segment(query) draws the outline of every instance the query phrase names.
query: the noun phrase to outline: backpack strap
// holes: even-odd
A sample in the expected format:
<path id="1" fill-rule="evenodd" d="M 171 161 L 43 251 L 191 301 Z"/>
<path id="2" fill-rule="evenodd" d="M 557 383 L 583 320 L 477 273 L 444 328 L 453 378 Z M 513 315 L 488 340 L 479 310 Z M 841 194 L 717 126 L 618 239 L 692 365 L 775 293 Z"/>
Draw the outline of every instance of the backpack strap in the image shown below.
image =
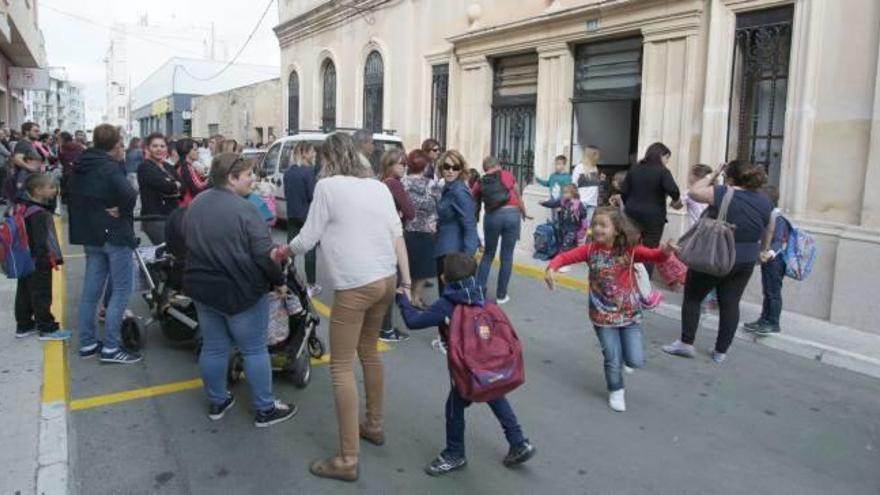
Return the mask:
<path id="1" fill-rule="evenodd" d="M 717 220 L 722 221 L 726 221 L 727 214 L 729 206 L 732 201 L 735 191 L 733 188 L 728 186 L 725 193 L 721 203 L 717 218 Z"/>

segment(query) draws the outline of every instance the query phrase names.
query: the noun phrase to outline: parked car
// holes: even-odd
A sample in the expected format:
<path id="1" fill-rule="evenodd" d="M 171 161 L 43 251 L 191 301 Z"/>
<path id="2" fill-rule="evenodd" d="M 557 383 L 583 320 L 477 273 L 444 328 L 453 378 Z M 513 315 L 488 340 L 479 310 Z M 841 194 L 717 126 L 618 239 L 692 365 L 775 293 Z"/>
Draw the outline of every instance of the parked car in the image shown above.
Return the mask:
<path id="1" fill-rule="evenodd" d="M 242 150 L 241 155 L 244 159 L 253 160 L 253 163 L 256 164 L 258 176 L 261 171 L 260 167 L 268 151 L 264 149 L 250 148 L 246 148 Z"/>
<path id="2" fill-rule="evenodd" d="M 257 150 L 265 153 L 259 169 L 277 188 L 276 196 L 277 210 L 280 219 L 284 218 L 286 211 L 286 202 L 284 196 L 283 176 L 292 163 L 294 146 L 299 142 L 306 141 L 312 143 L 319 151 L 323 142 L 330 133 L 319 131 L 303 131 L 294 135 L 283 137 L 275 141 L 268 150 Z M 375 149 L 373 156 L 369 157 L 375 169 L 377 169 L 379 159 L 385 151 L 394 148 L 404 150 L 402 140 L 398 136 L 388 133 L 374 133 L 373 137 Z M 355 129 L 340 129 L 337 131 L 353 133 Z M 320 169 L 320 153 L 318 153 L 316 166 Z"/>

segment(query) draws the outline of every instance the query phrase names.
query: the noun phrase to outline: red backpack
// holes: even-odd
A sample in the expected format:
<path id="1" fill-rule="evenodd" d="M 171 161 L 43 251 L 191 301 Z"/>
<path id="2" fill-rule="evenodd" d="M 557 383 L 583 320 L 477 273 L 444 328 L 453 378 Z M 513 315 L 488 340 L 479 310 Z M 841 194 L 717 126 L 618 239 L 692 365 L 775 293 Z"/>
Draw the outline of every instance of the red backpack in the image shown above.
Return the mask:
<path id="1" fill-rule="evenodd" d="M 522 346 L 508 318 L 497 304 L 488 302 L 483 306 L 459 305 L 455 307 L 448 334 L 448 366 L 453 381 L 460 394 L 464 399 L 475 402 L 486 402 L 502 397 L 525 382 Z"/>

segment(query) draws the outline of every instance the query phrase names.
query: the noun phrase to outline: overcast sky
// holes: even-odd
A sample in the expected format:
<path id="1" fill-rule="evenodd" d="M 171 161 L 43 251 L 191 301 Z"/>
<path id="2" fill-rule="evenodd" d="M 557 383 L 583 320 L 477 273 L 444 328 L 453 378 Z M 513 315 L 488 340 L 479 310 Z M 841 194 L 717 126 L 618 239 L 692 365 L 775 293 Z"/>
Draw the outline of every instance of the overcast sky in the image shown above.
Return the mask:
<path id="1" fill-rule="evenodd" d="M 230 57 L 240 48 L 265 9 L 267 0 L 253 0 L 249 2 L 229 0 L 128 0 L 111 2 L 106 0 L 39 1 L 39 23 L 45 38 L 49 66 L 64 67 L 70 81 L 84 84 L 86 91 L 86 105 L 93 110 L 105 107 L 105 69 L 103 61 L 109 45 L 110 31 L 107 27 L 116 22 L 135 24 L 142 15 L 147 15 L 151 24 L 180 26 L 181 33 L 187 33 L 187 26 L 202 26 L 207 28 L 214 22 L 216 39 L 220 54 L 224 45 Z M 170 55 L 196 57 L 191 44 L 169 35 L 159 35 L 152 41 L 142 36 L 128 38 L 130 55 L 142 52 L 148 47 L 155 46 L 158 56 L 141 58 L 136 63 L 128 62 L 133 87 L 165 62 Z M 244 62 L 277 66 L 280 62 L 278 43 L 272 30 L 278 19 L 277 2 L 273 4 L 253 39 L 238 60 Z"/>

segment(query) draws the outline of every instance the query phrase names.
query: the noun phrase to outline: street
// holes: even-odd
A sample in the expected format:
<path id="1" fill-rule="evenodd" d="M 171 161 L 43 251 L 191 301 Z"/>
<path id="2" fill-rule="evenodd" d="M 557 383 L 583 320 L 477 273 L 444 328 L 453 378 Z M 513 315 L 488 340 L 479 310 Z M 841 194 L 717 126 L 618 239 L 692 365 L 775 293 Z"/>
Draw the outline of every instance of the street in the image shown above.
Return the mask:
<path id="1" fill-rule="evenodd" d="M 71 489 L 80 494 L 141 493 L 497 493 L 710 493 L 880 494 L 880 401 L 877 380 L 743 341 L 735 342 L 728 362 L 718 367 L 706 355 L 714 336 L 704 330 L 696 340 L 700 355 L 691 361 L 665 355 L 658 348 L 678 335 L 678 321 L 650 314 L 644 321 L 647 367 L 627 377 L 628 412 L 617 414 L 607 407 L 600 348 L 586 318 L 586 295 L 565 288 L 549 293 L 541 281 L 516 274 L 511 285 L 512 302 L 504 306 L 525 345 L 526 384 L 509 396 L 524 429 L 539 451 L 535 459 L 513 471 L 500 465 L 508 445 L 487 406 L 476 404 L 468 411 L 466 441 L 469 466 L 438 480 L 425 475 L 422 468 L 444 447 L 443 409 L 448 387 L 445 357 L 430 347 L 434 330 L 412 332 L 412 338 L 385 351 L 386 446 L 378 447 L 362 442 L 360 480 L 352 485 L 315 478 L 308 473 L 308 462 L 336 452 L 337 433 L 328 366 L 314 366 L 311 384 L 303 391 L 276 377 L 276 396 L 299 405 L 299 415 L 291 421 L 265 430 L 254 429 L 247 387 L 240 383 L 234 390 L 238 402 L 227 417 L 216 423 L 207 420 L 205 398 L 195 379 L 200 375 L 192 349 L 166 343 L 155 325 L 149 328 L 143 363 L 130 366 L 99 365 L 95 360 L 79 360 L 75 345 L 69 345 L 71 400 L 69 426 Z M 76 248 L 68 248 L 65 320 L 73 323 L 85 263 Z M 114 395 L 114 404 L 100 397 L 170 383 L 164 393 L 143 399 Z M 142 316 L 146 308 L 136 293 L 130 307 Z M 333 292 L 326 289 L 319 299 L 329 306 Z M 326 313 L 320 332 L 326 343 Z M 283 241 L 283 232 L 276 230 L 277 241 Z"/>

